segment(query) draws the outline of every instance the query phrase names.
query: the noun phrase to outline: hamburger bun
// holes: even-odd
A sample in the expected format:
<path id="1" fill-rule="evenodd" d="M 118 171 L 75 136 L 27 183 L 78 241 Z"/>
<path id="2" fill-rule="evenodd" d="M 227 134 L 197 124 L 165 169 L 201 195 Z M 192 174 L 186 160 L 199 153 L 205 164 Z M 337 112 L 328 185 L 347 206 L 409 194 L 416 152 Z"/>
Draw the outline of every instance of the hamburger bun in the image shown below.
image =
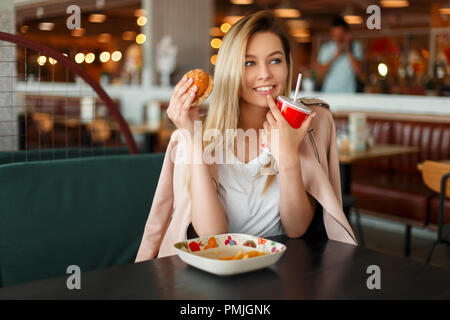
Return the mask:
<path id="1" fill-rule="evenodd" d="M 193 101 L 192 106 L 196 106 L 201 104 L 207 99 L 211 92 L 213 87 L 213 80 L 211 76 L 202 69 L 194 69 L 186 73 L 186 76 L 193 79 L 193 82 L 189 89 L 191 89 L 195 84 L 197 87 L 196 95 Z"/>

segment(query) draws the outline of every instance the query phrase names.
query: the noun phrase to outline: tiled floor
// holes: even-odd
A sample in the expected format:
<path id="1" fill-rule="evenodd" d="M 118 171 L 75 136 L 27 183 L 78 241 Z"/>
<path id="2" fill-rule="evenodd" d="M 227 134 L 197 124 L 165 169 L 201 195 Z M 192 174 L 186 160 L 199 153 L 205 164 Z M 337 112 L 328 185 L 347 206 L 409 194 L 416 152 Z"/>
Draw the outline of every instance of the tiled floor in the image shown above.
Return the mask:
<path id="1" fill-rule="evenodd" d="M 392 255 L 403 256 L 404 245 L 405 225 L 382 219 L 372 217 L 367 215 L 361 214 L 361 224 L 363 229 L 366 246 L 371 249 Z M 436 233 L 427 229 L 421 229 L 413 227 L 411 235 L 411 254 L 410 259 L 421 262 L 425 262 L 428 252 L 430 246 L 436 238 Z M 436 266 L 450 270 L 450 246 L 441 244 L 436 247 L 430 264 Z M 358 231 L 355 221 L 355 215 L 352 214 L 350 220 L 356 234 Z"/>

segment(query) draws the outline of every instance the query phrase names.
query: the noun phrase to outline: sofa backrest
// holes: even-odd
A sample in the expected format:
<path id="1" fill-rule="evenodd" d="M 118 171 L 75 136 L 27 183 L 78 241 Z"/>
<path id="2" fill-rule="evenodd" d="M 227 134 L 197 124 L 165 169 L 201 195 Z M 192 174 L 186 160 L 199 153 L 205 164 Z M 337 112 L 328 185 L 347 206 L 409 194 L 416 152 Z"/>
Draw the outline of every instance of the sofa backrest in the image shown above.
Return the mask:
<path id="1" fill-rule="evenodd" d="M 0 165 L 0 287 L 46 278 L 65 275 L 68 265 L 78 265 L 82 272 L 117 265 L 134 262 L 161 170 L 164 154 L 108 156 L 66 160 L 29 162 Z"/>
<path id="2" fill-rule="evenodd" d="M 126 147 L 99 147 L 67 148 L 63 148 L 32 150 L 4 151 L 0 151 L 0 165 L 2 164 L 20 162 L 67 159 L 80 158 L 96 156 L 103 156 L 129 154 L 129 149 Z"/>
<path id="3" fill-rule="evenodd" d="M 357 165 L 399 170 L 398 171 L 418 173 L 417 168 L 417 164 L 426 160 L 441 160 L 450 158 L 450 121 L 443 121 L 438 117 L 431 119 L 432 117 L 422 120 L 416 116 L 412 117 L 405 116 L 403 120 L 398 116 L 390 118 L 385 115 L 372 115 L 368 114 L 367 120 L 370 132 L 374 138 L 376 143 L 416 146 L 420 148 L 420 152 L 416 154 L 403 155 L 390 158 L 379 159 L 363 162 Z M 336 130 L 347 130 L 348 114 L 334 114 Z"/>

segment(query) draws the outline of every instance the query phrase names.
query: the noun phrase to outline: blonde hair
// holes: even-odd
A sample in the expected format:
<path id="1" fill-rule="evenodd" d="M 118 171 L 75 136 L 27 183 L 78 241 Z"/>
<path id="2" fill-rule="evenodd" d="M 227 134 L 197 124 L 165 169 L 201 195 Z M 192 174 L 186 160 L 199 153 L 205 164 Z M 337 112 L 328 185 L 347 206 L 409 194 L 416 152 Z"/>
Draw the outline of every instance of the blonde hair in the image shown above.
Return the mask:
<path id="1" fill-rule="evenodd" d="M 280 39 L 282 43 L 288 68 L 288 76 L 287 81 L 283 95 L 290 96 L 292 77 L 292 59 L 290 45 L 289 41 L 275 17 L 270 11 L 259 11 L 240 20 L 232 26 L 225 36 L 219 50 L 215 68 L 214 79 L 214 87 L 211 94 L 209 109 L 203 125 L 204 152 L 212 154 L 218 144 L 222 142 L 214 136 L 210 141 L 206 141 L 205 133 L 210 129 L 214 129 L 218 130 L 222 133 L 222 137 L 226 137 L 225 130 L 230 129 L 237 129 L 240 108 L 239 107 L 240 92 L 244 85 L 244 78 L 245 56 L 248 41 L 251 36 L 258 32 L 271 32 L 277 35 Z M 263 191 L 263 194 L 275 179 L 275 174 L 268 175 Z"/>

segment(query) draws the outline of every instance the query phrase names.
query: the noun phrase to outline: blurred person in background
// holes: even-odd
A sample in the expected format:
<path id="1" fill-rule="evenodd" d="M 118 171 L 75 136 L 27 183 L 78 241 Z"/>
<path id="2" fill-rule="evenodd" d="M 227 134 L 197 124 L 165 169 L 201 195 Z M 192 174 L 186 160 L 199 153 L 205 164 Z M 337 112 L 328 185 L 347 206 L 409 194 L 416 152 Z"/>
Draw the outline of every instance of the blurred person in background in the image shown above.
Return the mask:
<path id="1" fill-rule="evenodd" d="M 320 48 L 317 60 L 318 64 L 318 77 L 322 84 L 321 91 L 333 93 L 353 93 L 357 91 L 357 86 L 358 78 L 362 78 L 361 69 L 361 62 L 363 55 L 360 43 L 351 39 L 348 25 L 343 18 L 339 17 L 334 19 L 330 32 L 331 32 L 332 40 L 322 45 Z"/>

